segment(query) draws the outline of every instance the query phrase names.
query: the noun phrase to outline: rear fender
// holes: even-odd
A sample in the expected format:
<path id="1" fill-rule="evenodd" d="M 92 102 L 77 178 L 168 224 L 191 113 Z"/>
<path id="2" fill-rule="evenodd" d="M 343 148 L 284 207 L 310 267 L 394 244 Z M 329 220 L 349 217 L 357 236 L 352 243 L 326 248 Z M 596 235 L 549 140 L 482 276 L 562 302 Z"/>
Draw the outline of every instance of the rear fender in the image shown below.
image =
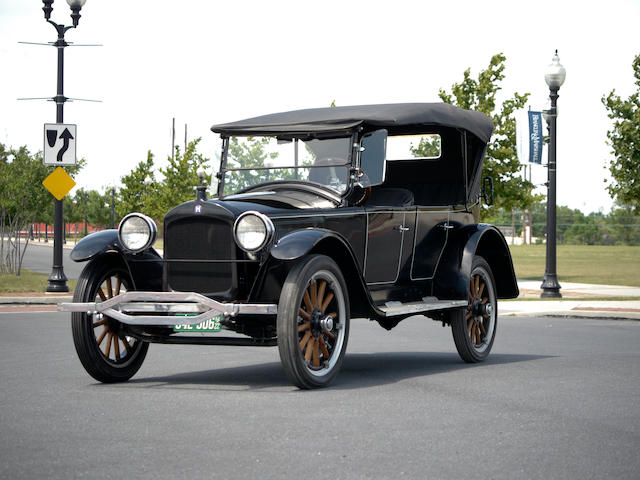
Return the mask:
<path id="1" fill-rule="evenodd" d="M 519 291 L 511 257 L 508 246 L 501 232 L 492 225 L 484 224 L 464 226 L 453 231 L 441 262 L 444 267 L 437 272 L 434 286 L 436 295 L 443 298 L 466 299 L 474 256 L 482 256 L 490 266 L 496 283 L 497 297 L 502 299 L 515 298 L 519 295 Z"/>

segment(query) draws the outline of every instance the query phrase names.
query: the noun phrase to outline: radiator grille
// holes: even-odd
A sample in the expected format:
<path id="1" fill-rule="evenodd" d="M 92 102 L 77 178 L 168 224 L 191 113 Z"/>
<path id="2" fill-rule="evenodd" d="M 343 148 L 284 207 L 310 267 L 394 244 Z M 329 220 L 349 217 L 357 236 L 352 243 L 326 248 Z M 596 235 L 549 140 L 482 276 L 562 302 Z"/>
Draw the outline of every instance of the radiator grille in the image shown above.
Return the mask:
<path id="1" fill-rule="evenodd" d="M 227 222 L 202 216 L 190 218 L 176 220 L 167 225 L 165 236 L 165 264 L 168 289 L 179 291 L 192 291 L 204 294 L 222 293 L 231 289 L 233 285 L 235 264 L 231 263 L 213 263 L 206 260 L 235 260 L 235 244 L 232 237 L 232 226 Z M 174 263 L 170 260 L 188 260 Z"/>

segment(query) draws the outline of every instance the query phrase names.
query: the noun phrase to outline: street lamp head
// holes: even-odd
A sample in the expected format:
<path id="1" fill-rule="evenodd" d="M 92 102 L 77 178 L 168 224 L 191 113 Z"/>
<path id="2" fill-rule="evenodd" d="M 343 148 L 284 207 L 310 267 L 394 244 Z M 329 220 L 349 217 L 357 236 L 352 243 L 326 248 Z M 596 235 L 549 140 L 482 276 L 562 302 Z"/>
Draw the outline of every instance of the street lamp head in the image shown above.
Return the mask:
<path id="1" fill-rule="evenodd" d="M 556 49 L 554 56 L 552 58 L 552 62 L 547 68 L 545 75 L 545 80 L 548 86 L 551 88 L 559 89 L 565 81 L 566 74 L 566 70 L 560 63 L 558 54 Z"/>
<path id="2" fill-rule="evenodd" d="M 50 20 L 50 17 L 53 9 L 52 5 L 54 0 L 43 0 L 43 5 L 44 3 L 43 9 L 45 17 L 46 20 Z"/>
<path id="3" fill-rule="evenodd" d="M 80 16 L 80 11 L 86 2 L 86 0 L 67 0 L 67 4 L 68 3 L 72 11 L 71 17 L 73 22 L 73 27 L 77 27 L 79 22 Z"/>

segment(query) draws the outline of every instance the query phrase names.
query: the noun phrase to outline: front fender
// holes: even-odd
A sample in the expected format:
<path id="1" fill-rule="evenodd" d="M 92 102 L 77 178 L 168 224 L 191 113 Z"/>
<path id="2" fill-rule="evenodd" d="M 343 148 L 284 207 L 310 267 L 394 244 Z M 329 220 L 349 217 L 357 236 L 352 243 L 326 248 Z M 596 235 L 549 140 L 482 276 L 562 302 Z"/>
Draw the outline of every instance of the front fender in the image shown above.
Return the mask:
<path id="1" fill-rule="evenodd" d="M 309 228 L 291 232 L 280 239 L 272 248 L 270 253 L 275 262 L 287 263 L 309 254 L 321 254 L 332 258 L 339 266 L 348 286 L 350 299 L 352 316 L 357 317 L 377 318 L 381 313 L 375 306 L 371 298 L 362 274 L 361 268 L 348 242 L 341 236 L 329 230 Z"/>
<path id="2" fill-rule="evenodd" d="M 93 233 L 83 238 L 74 248 L 70 254 L 70 258 L 76 262 L 90 261 L 104 255 L 116 255 L 122 261 L 129 271 L 136 289 L 157 291 L 162 289 L 162 257 L 152 248 L 138 254 L 129 254 L 119 242 L 117 230 L 112 229 Z"/>
<path id="3" fill-rule="evenodd" d="M 270 253 L 275 259 L 288 261 L 298 259 L 312 251 L 316 245 L 325 239 L 330 238 L 338 240 L 341 243 L 350 251 L 350 249 L 344 240 L 333 232 L 321 229 L 310 229 L 298 230 L 287 234 L 278 241 L 272 248 Z"/>
<path id="4" fill-rule="evenodd" d="M 124 250 L 118 239 L 118 231 L 114 229 L 95 232 L 87 236 L 80 240 L 71 252 L 69 257 L 76 262 L 82 262 L 90 260 L 100 255 L 108 252 L 119 253 L 123 253 Z"/>

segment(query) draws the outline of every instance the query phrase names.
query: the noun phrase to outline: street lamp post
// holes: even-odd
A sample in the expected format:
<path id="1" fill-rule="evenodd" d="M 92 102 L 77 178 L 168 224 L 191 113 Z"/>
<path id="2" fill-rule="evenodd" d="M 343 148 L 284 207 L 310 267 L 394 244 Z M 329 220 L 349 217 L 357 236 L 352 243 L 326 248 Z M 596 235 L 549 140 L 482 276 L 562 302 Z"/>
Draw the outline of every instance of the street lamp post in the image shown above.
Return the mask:
<path id="1" fill-rule="evenodd" d="M 549 131 L 548 172 L 547 219 L 546 266 L 543 281 L 541 286 L 542 290 L 541 297 L 547 297 L 558 298 L 562 297 L 560 291 L 561 287 L 557 277 L 556 252 L 556 134 L 557 107 L 558 91 L 564 82 L 566 75 L 564 67 L 560 64 L 557 49 L 545 74 L 545 80 L 550 90 L 551 108 L 545 112 L 545 118 Z"/>
<path id="2" fill-rule="evenodd" d="M 80 17 L 80 11 L 87 0 L 67 0 L 72 12 L 71 16 L 73 25 L 69 26 L 58 24 L 50 19 L 54 0 L 43 0 L 43 10 L 46 21 L 55 27 L 58 35 L 57 41 L 53 44 L 57 49 L 58 54 L 57 71 L 57 93 L 53 99 L 56 104 L 56 123 L 64 124 L 63 113 L 64 104 L 68 99 L 63 95 L 64 80 L 63 76 L 64 68 L 64 48 L 69 45 L 65 40 L 64 36 L 69 29 L 77 27 Z M 64 272 L 62 252 L 63 236 L 63 201 L 54 199 L 54 238 L 52 271 L 48 279 L 47 292 L 68 292 L 67 278 Z"/>

